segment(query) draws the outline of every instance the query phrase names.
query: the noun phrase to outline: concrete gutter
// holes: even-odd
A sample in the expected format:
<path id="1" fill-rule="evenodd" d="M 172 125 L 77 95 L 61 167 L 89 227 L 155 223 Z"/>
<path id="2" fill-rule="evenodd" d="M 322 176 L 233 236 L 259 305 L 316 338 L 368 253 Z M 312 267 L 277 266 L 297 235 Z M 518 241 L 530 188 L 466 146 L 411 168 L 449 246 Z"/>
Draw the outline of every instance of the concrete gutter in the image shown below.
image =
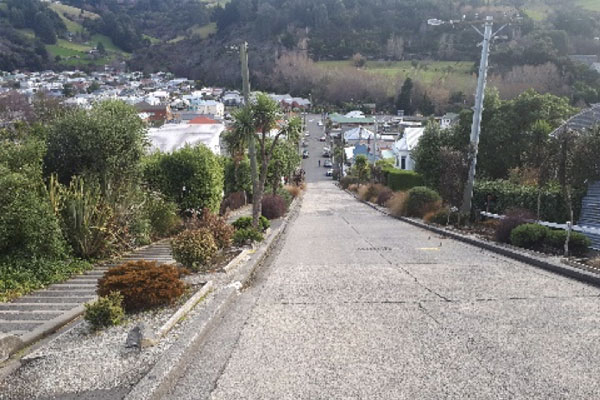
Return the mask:
<path id="1" fill-rule="evenodd" d="M 558 257 L 550 257 L 544 254 L 508 245 L 504 245 L 494 242 L 465 235 L 442 227 L 424 223 L 422 221 L 411 218 L 394 216 L 384 207 L 359 199 L 355 193 L 345 190 L 349 194 L 359 201 L 378 211 L 383 214 L 420 228 L 428 230 L 440 235 L 454 239 L 507 257 L 522 262 L 580 281 L 586 283 L 595 285 L 600 287 L 600 275 L 599 271 L 580 263 L 571 263 L 566 259 Z"/>
<path id="2" fill-rule="evenodd" d="M 232 273 L 233 277 L 230 284 L 219 290 L 214 291 L 214 297 L 182 334 L 179 340 L 166 351 L 152 368 L 133 388 L 125 398 L 125 400 L 151 400 L 164 398 L 173 385 L 181 375 L 194 356 L 193 348 L 199 346 L 206 337 L 220 322 L 239 294 L 240 290 L 250 284 L 256 271 L 265 261 L 286 230 L 289 223 L 299 210 L 302 200 L 302 195 L 294 200 L 288 212 L 281 225 L 275 229 L 255 251 L 246 251 L 231 262 L 232 268 L 228 268 L 228 273 Z M 249 255 L 249 260 L 237 266 L 243 258 Z"/>

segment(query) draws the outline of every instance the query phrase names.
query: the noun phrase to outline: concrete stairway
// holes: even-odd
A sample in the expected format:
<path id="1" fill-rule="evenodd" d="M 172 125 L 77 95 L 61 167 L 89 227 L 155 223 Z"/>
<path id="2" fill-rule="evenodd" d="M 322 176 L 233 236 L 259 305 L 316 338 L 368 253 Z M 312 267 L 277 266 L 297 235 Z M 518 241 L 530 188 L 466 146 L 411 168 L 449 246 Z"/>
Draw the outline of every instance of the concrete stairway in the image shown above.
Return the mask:
<path id="1" fill-rule="evenodd" d="M 582 227 L 588 227 L 595 228 L 600 230 L 600 182 L 595 182 L 590 184 L 589 184 L 587 193 L 582 202 L 582 208 L 581 215 L 577 224 Z M 585 232 L 586 236 L 588 236 L 592 242 L 592 248 L 600 250 L 600 233 Z"/>
<path id="2" fill-rule="evenodd" d="M 166 239 L 133 252 L 120 259 L 107 264 L 102 264 L 83 274 L 75 276 L 63 283 L 54 284 L 8 303 L 0 303 L 0 337 L 2 334 L 16 336 L 26 344 L 38 339 L 56 330 L 82 313 L 84 304 L 96 298 L 96 290 L 97 282 L 109 268 L 126 261 L 142 259 L 162 263 L 173 263 L 170 245 Z"/>

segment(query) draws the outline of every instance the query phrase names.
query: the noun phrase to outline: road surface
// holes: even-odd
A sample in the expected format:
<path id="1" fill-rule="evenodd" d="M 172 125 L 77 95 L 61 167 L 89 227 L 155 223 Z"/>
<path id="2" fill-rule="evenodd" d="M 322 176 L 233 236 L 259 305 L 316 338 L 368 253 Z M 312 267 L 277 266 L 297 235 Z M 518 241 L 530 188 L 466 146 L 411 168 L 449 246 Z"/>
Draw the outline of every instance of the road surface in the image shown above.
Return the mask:
<path id="1" fill-rule="evenodd" d="M 260 273 L 254 286 L 244 292 L 223 321 L 195 351 L 195 362 L 191 363 L 168 395 L 169 399 L 259 400 L 376 399 L 589 399 L 600 398 L 598 371 L 600 364 L 600 293 L 598 289 L 416 228 L 378 213 L 337 188 L 317 165 L 316 152 L 322 145 L 313 138 L 305 168 L 310 182 L 299 214 L 291 225 L 278 251 Z"/>

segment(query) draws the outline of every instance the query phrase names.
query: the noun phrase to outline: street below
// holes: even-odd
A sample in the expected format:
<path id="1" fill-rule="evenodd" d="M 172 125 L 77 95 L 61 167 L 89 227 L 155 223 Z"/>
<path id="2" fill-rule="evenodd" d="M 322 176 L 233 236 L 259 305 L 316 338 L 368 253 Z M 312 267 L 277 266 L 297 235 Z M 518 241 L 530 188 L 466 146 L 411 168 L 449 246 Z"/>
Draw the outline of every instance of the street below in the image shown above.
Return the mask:
<path id="1" fill-rule="evenodd" d="M 510 398 L 545 399 L 563 398 L 582 399 L 600 398 L 597 370 L 600 363 L 600 289 L 434 234 L 383 215 L 338 189 L 318 161 L 323 144 L 318 140 L 323 128 L 316 125 L 318 118 L 313 116 L 308 118 L 310 133 L 309 157 L 304 163 L 309 185 L 300 210 L 274 254 L 258 274 L 252 286 L 244 290 L 223 320 L 194 351 L 194 359 L 169 392 L 169 399 L 280 399 L 487 399 Z"/>

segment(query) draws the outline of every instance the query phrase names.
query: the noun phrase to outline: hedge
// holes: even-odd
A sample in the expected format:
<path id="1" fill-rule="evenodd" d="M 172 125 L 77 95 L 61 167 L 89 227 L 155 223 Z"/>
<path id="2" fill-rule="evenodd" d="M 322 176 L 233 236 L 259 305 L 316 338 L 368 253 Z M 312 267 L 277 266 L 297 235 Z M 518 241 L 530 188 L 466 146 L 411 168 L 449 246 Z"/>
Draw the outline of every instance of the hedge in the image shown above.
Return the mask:
<path id="1" fill-rule="evenodd" d="M 389 168 L 384 170 L 385 184 L 390 188 L 395 191 L 404 191 L 412 189 L 413 187 L 424 186 L 424 182 L 421 175 L 413 171 L 403 170 Z"/>
<path id="2" fill-rule="evenodd" d="M 538 188 L 534 186 L 517 185 L 507 181 L 500 180 L 496 181 L 478 181 L 475 183 L 473 196 L 473 208 L 478 209 L 485 210 L 488 195 L 492 195 L 492 201 L 490 205 L 490 212 L 500 214 L 505 214 L 506 210 L 513 208 L 521 208 L 529 210 L 533 213 L 537 215 Z M 556 185 L 543 189 L 541 198 L 540 219 L 545 221 L 563 223 L 569 220 L 568 207 L 564 200 L 560 187 Z M 585 193 L 581 191 L 573 193 L 573 208 L 575 221 L 577 221 L 580 212 L 582 199 Z"/>

